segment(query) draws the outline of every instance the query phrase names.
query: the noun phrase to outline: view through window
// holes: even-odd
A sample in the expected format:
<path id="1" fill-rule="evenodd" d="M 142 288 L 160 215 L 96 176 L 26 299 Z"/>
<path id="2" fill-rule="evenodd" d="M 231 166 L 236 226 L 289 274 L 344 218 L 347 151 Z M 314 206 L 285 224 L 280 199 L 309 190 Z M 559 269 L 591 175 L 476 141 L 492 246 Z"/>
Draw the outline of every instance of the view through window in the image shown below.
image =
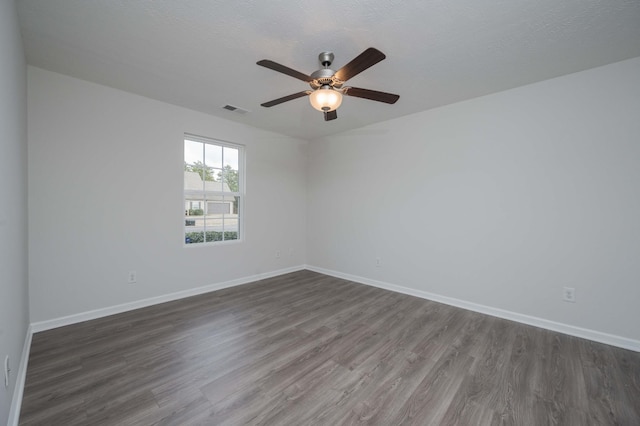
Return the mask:
<path id="1" fill-rule="evenodd" d="M 185 135 L 184 142 L 184 231 L 185 244 L 212 243 L 241 239 L 241 218 L 243 195 L 242 196 L 244 153 L 242 146 L 200 137 Z"/>

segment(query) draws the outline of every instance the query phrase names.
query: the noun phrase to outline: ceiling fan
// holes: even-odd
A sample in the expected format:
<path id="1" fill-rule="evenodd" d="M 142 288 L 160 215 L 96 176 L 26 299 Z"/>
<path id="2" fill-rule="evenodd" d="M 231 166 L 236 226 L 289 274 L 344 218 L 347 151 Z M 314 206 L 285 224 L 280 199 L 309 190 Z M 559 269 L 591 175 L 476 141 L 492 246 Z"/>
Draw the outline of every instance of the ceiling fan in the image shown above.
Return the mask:
<path id="1" fill-rule="evenodd" d="M 336 71 L 329 68 L 334 60 L 334 54 L 330 52 L 322 52 L 319 56 L 319 61 L 323 67 L 309 75 L 305 74 L 269 60 L 260 60 L 256 64 L 301 80 L 309 84 L 312 90 L 303 91 L 260 104 L 264 107 L 270 107 L 308 95 L 312 106 L 316 109 L 323 112 L 325 121 L 337 119 L 336 109 L 341 105 L 343 95 L 352 96 L 386 103 L 393 104 L 399 99 L 399 95 L 355 87 L 343 86 L 346 81 L 386 58 L 385 54 L 374 48 L 368 48 L 346 65 Z"/>

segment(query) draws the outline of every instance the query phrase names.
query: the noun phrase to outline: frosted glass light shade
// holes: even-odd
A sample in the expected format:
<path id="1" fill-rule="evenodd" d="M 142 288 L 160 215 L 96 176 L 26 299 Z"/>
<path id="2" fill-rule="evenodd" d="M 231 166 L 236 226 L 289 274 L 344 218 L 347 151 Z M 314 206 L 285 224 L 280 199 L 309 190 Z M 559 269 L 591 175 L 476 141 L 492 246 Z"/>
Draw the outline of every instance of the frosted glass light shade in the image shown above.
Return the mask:
<path id="1" fill-rule="evenodd" d="M 342 94 L 335 90 L 330 87 L 321 87 L 310 94 L 309 97 L 311 105 L 317 110 L 322 111 L 332 111 L 336 109 L 341 105 L 342 99 Z"/>

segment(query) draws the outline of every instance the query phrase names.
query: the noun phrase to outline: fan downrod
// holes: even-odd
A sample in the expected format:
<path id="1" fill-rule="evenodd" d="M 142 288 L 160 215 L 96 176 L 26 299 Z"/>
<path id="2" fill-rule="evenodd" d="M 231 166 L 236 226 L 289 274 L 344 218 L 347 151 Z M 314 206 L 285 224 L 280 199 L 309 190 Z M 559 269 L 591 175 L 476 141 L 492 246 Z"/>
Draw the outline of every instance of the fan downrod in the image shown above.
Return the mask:
<path id="1" fill-rule="evenodd" d="M 334 56 L 333 52 L 321 52 L 318 57 L 319 61 L 322 65 L 323 66 L 327 68 L 331 65 L 334 59 Z"/>

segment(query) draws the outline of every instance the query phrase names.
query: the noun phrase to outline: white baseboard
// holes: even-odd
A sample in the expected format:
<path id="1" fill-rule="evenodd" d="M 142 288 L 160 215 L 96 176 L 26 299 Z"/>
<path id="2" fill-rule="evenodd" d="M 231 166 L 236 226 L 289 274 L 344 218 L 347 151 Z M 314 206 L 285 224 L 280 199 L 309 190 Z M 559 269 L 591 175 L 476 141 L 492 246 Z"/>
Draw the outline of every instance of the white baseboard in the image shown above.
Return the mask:
<path id="1" fill-rule="evenodd" d="M 100 318 L 158 304 L 181 299 L 222 289 L 236 286 L 280 275 L 305 269 L 303 265 L 292 267 L 245 277 L 229 281 L 209 285 L 201 287 L 135 301 L 113 306 L 80 313 L 54 319 L 31 323 L 31 331 L 34 333 L 60 327 L 94 319 Z"/>
<path id="2" fill-rule="evenodd" d="M 327 275 L 371 286 L 430 300 L 488 315 L 513 321 L 549 330 L 614 346 L 634 351 L 640 352 L 640 341 L 597 331 L 570 325 L 488 306 L 478 304 L 458 299 L 375 280 L 305 264 L 306 269 Z"/>
<path id="3" fill-rule="evenodd" d="M 7 426 L 18 426 L 20 413 L 24 390 L 28 362 L 33 332 L 31 326 L 29 326 L 26 334 L 21 357 L 18 370 L 11 404 L 8 419 Z"/>

